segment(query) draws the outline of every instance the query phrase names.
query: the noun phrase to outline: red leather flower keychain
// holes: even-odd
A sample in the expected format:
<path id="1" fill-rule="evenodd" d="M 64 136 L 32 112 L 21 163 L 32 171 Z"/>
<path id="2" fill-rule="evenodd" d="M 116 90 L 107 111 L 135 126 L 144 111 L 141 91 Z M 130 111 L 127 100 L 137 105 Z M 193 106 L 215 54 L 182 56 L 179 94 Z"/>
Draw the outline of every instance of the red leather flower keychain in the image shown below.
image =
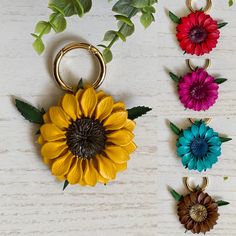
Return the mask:
<path id="1" fill-rule="evenodd" d="M 176 36 L 180 46 L 184 52 L 190 54 L 199 56 L 210 53 L 217 45 L 218 41 L 220 37 L 220 29 L 228 23 L 219 23 L 215 20 L 209 15 L 206 13 L 212 8 L 212 0 L 207 0 L 207 4 L 205 8 L 198 10 L 194 10 L 192 6 L 192 0 L 187 0 L 187 6 L 191 12 L 189 15 L 180 18 L 171 12 L 168 13 L 172 21 L 177 24 L 177 31 Z"/>

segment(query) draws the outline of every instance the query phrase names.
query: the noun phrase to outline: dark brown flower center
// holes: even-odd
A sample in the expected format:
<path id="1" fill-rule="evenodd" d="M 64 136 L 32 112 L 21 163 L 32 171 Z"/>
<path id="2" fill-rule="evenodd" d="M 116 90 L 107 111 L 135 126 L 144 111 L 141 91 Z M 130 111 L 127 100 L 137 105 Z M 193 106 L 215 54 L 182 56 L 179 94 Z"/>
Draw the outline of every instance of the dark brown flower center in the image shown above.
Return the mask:
<path id="1" fill-rule="evenodd" d="M 192 42 L 197 44 L 201 43 L 205 41 L 208 35 L 208 34 L 205 28 L 204 28 L 200 26 L 195 26 L 195 27 L 191 29 L 189 33 L 189 37 Z"/>
<path id="2" fill-rule="evenodd" d="M 200 223 L 206 220 L 208 215 L 208 214 L 207 210 L 205 206 L 200 204 L 197 204 L 193 205 L 190 209 L 189 214 L 192 219 L 193 220 L 198 223 Z"/>
<path id="3" fill-rule="evenodd" d="M 101 153 L 105 146 L 106 137 L 105 135 L 105 131 L 102 125 L 98 120 L 94 120 L 89 118 L 83 118 L 75 121 L 68 127 L 66 137 L 67 135 L 67 144 L 70 150 L 75 156 L 83 159 L 87 159 L 94 158 L 97 154 Z"/>

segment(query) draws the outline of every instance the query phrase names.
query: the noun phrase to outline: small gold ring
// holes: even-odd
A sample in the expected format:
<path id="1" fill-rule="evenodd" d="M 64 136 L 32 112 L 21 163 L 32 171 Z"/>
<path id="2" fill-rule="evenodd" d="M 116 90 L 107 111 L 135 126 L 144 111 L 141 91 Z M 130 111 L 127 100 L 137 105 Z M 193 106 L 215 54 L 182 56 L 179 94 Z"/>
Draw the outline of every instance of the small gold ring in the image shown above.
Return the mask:
<path id="1" fill-rule="evenodd" d="M 189 179 L 188 177 L 184 177 L 183 180 L 184 180 L 184 184 L 185 184 L 187 189 L 191 192 L 195 192 L 197 190 L 193 188 L 192 188 L 189 183 Z M 205 191 L 205 190 L 207 187 L 209 183 L 209 181 L 208 177 L 203 177 L 203 185 L 200 187 L 201 191 Z"/>
<path id="2" fill-rule="evenodd" d="M 191 61 L 191 59 L 186 59 L 186 62 L 191 71 L 194 71 L 198 68 L 196 67 L 195 67 Z M 211 63 L 211 60 L 209 59 L 205 59 L 205 64 L 203 68 L 205 70 L 206 70 L 210 67 Z"/>
<path id="3" fill-rule="evenodd" d="M 85 43 L 80 43 L 76 42 L 67 45 L 59 51 L 59 52 L 55 58 L 54 63 L 54 71 L 53 69 L 54 77 L 55 79 L 58 84 L 63 90 L 68 91 L 73 93 L 73 87 L 67 85 L 62 79 L 60 73 L 60 64 L 62 59 L 65 55 L 67 53 L 72 50 L 77 49 L 83 49 L 87 50 L 93 54 L 98 60 L 100 68 L 99 76 L 98 77 L 94 82 L 92 85 L 95 89 L 96 89 L 101 86 L 105 78 L 106 72 L 106 64 L 102 55 L 100 51 L 95 47 L 89 44 Z"/>
<path id="4" fill-rule="evenodd" d="M 206 13 L 209 12 L 212 6 L 212 0 L 207 0 L 207 2 L 206 7 L 202 10 Z M 192 0 L 186 0 L 186 4 L 189 9 L 191 12 L 195 12 L 197 10 L 193 9 L 192 4 Z"/>
<path id="5" fill-rule="evenodd" d="M 204 122 L 207 126 L 212 120 L 212 118 L 205 118 L 201 120 L 204 121 Z M 189 118 L 189 120 L 192 124 L 196 124 L 194 123 L 198 120 L 194 118 Z"/>

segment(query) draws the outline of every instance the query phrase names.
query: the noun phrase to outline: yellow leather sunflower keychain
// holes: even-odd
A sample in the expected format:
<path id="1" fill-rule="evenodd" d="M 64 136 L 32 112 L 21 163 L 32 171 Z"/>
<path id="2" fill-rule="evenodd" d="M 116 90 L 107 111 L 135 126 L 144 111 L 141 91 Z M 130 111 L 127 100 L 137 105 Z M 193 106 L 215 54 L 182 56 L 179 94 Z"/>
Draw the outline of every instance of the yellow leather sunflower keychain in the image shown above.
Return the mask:
<path id="1" fill-rule="evenodd" d="M 106 73 L 106 65 L 102 55 L 98 49 L 91 45 L 84 43 L 73 43 L 66 46 L 57 54 L 54 64 L 54 78 L 61 88 L 66 92 L 57 105 L 50 107 L 48 111 L 40 110 L 22 101 L 16 99 L 16 107 L 26 119 L 34 123 L 42 124 L 39 131 L 38 143 L 41 145 L 41 154 L 45 163 L 50 167 L 52 174 L 60 180 L 64 180 L 64 188 L 69 184 L 76 184 L 94 186 L 99 182 L 105 184 L 116 178 L 116 173 L 126 169 L 130 154 L 135 151 L 136 146 L 133 140 L 134 136 L 133 131 L 136 125 L 134 120 L 151 110 L 149 107 L 135 107 L 131 109 L 126 109 L 124 102 L 117 102 L 109 95 L 101 91 L 95 90 L 103 83 Z M 59 70 L 61 60 L 65 54 L 74 49 L 85 49 L 92 53 L 98 60 L 100 67 L 99 75 L 95 82 L 91 85 L 84 86 L 81 80 L 76 90 L 66 84 L 62 79 L 60 75 Z"/>

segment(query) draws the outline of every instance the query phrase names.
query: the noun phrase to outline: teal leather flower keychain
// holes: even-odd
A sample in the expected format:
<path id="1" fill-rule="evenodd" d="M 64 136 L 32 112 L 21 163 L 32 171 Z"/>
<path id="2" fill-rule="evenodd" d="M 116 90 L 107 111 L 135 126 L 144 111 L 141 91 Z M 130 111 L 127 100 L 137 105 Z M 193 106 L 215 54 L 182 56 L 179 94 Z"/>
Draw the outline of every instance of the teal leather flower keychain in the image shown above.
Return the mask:
<path id="1" fill-rule="evenodd" d="M 182 163 L 184 167 L 190 170 L 196 170 L 200 172 L 205 171 L 212 168 L 213 165 L 217 163 L 221 154 L 221 146 L 223 143 L 231 140 L 231 138 L 222 137 L 216 132 L 207 125 L 211 122 L 211 118 L 207 118 L 203 120 L 197 120 L 190 118 L 192 125 L 185 129 L 180 129 L 174 124 L 170 122 L 170 127 L 173 132 L 178 136 L 176 145 L 177 149 L 177 154 L 181 159 Z"/>

